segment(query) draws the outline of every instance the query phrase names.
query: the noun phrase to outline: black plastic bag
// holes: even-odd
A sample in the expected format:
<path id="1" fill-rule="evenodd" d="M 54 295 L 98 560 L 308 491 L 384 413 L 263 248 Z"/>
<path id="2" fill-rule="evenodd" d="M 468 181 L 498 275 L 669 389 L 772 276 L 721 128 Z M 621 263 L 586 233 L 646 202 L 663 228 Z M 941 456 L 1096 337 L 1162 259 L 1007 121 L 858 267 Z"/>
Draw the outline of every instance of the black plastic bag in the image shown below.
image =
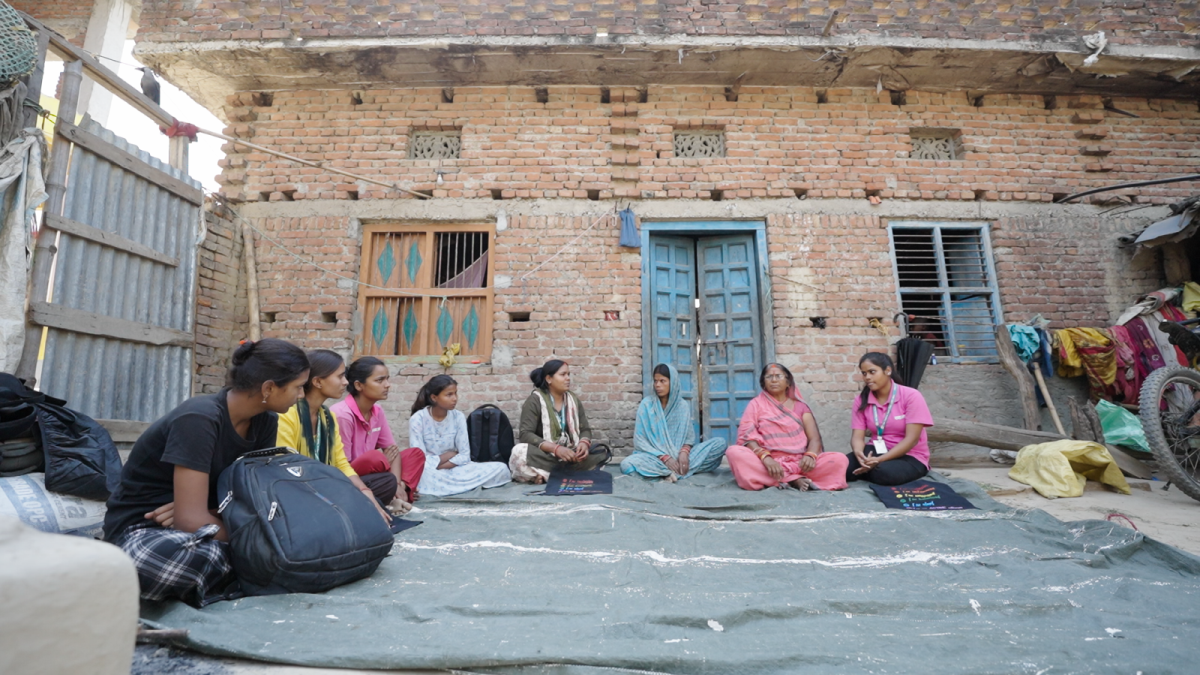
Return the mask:
<path id="1" fill-rule="evenodd" d="M 46 461 L 45 484 L 47 489 L 58 493 L 96 500 L 106 500 L 119 484 L 121 469 L 120 457 L 109 433 L 92 418 L 67 408 L 47 403 L 37 404 L 37 418 Z"/>

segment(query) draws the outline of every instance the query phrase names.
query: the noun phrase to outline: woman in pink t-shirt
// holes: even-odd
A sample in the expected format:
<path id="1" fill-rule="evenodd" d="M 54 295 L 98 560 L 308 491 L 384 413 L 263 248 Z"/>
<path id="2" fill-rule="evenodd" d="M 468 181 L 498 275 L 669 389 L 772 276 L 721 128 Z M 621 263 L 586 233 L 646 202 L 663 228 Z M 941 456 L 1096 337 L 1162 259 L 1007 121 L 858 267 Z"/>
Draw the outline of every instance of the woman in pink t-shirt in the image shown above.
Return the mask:
<path id="1" fill-rule="evenodd" d="M 416 448 L 400 449 L 394 440 L 380 402 L 387 399 L 390 386 L 390 376 L 387 366 L 376 357 L 362 357 L 350 364 L 346 371 L 350 395 L 329 408 L 336 418 L 346 457 L 361 479 L 376 492 L 386 492 L 389 486 L 394 492 L 393 500 L 403 502 L 395 507 L 404 513 L 419 496 L 417 490 L 425 465 L 423 450 Z"/>
<path id="2" fill-rule="evenodd" d="M 919 479 L 928 473 L 930 452 L 925 429 L 934 423 L 923 396 L 915 389 L 892 381 L 893 362 L 885 353 L 871 352 L 862 357 L 858 365 L 865 385 L 852 414 L 852 453 L 848 454 L 849 464 L 846 476 L 847 481 L 864 480 L 881 485 L 898 485 Z"/>

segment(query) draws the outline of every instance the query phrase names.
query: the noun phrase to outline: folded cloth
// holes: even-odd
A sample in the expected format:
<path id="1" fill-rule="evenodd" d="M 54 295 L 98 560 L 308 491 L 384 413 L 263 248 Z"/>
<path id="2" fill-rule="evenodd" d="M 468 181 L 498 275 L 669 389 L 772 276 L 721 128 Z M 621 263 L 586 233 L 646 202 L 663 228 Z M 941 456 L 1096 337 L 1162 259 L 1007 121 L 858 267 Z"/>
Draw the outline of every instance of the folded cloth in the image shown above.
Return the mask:
<path id="1" fill-rule="evenodd" d="M 1192 281 L 1184 282 L 1183 289 L 1182 307 L 1185 312 L 1200 312 L 1200 285 Z"/>
<path id="2" fill-rule="evenodd" d="M 1115 461 L 1104 446 L 1094 442 L 1072 440 L 1068 439 L 1023 447 L 1018 453 L 1015 464 L 1009 473 L 1009 477 L 1016 481 L 1032 486 L 1042 496 L 1050 498 L 1065 497 L 1077 497 L 1083 494 L 1085 481 L 1089 479 L 1110 485 L 1123 494 L 1130 494 L 1131 490 Z"/>

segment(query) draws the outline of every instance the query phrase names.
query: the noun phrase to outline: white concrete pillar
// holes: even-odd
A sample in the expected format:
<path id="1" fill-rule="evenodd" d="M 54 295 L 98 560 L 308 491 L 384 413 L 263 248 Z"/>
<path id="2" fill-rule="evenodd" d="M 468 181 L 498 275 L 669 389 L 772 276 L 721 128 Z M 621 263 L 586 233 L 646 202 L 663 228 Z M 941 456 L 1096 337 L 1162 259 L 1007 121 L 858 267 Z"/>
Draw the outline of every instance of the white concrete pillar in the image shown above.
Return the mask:
<path id="1" fill-rule="evenodd" d="M 5 514 L 0 517 L 0 673 L 31 675 L 60 675 L 68 673 L 95 675 L 126 675 L 130 674 L 138 617 L 138 579 L 131 559 L 115 545 L 75 536 L 40 532 Z"/>
<path id="2" fill-rule="evenodd" d="M 84 49 L 88 52 L 118 60 L 122 58 L 135 7 L 133 0 L 95 0 L 84 43 Z M 78 113 L 88 115 L 102 125 L 106 125 L 111 111 L 113 96 L 107 89 L 94 83 L 89 77 L 85 76 L 81 89 Z M 119 67 L 118 63 L 105 59 L 98 59 L 102 64 L 115 72 Z"/>

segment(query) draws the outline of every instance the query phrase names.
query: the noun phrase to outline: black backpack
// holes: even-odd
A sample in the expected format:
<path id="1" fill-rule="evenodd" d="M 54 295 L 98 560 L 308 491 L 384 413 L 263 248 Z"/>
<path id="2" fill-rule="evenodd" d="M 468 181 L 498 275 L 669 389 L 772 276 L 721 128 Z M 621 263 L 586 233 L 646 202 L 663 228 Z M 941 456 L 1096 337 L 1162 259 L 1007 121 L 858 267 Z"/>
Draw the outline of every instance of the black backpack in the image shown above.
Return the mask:
<path id="1" fill-rule="evenodd" d="M 485 404 L 472 412 L 467 419 L 467 425 L 470 448 L 471 460 L 475 462 L 499 462 L 508 463 L 514 446 L 514 435 L 512 426 L 505 413 L 494 405 Z"/>
<path id="2" fill-rule="evenodd" d="M 219 511 L 228 532 L 232 563 L 242 590 L 247 596 L 297 592 L 317 593 L 370 576 L 390 551 L 395 537 L 371 502 L 338 469 L 285 448 L 273 448 L 245 454 L 222 472 L 218 478 Z"/>

